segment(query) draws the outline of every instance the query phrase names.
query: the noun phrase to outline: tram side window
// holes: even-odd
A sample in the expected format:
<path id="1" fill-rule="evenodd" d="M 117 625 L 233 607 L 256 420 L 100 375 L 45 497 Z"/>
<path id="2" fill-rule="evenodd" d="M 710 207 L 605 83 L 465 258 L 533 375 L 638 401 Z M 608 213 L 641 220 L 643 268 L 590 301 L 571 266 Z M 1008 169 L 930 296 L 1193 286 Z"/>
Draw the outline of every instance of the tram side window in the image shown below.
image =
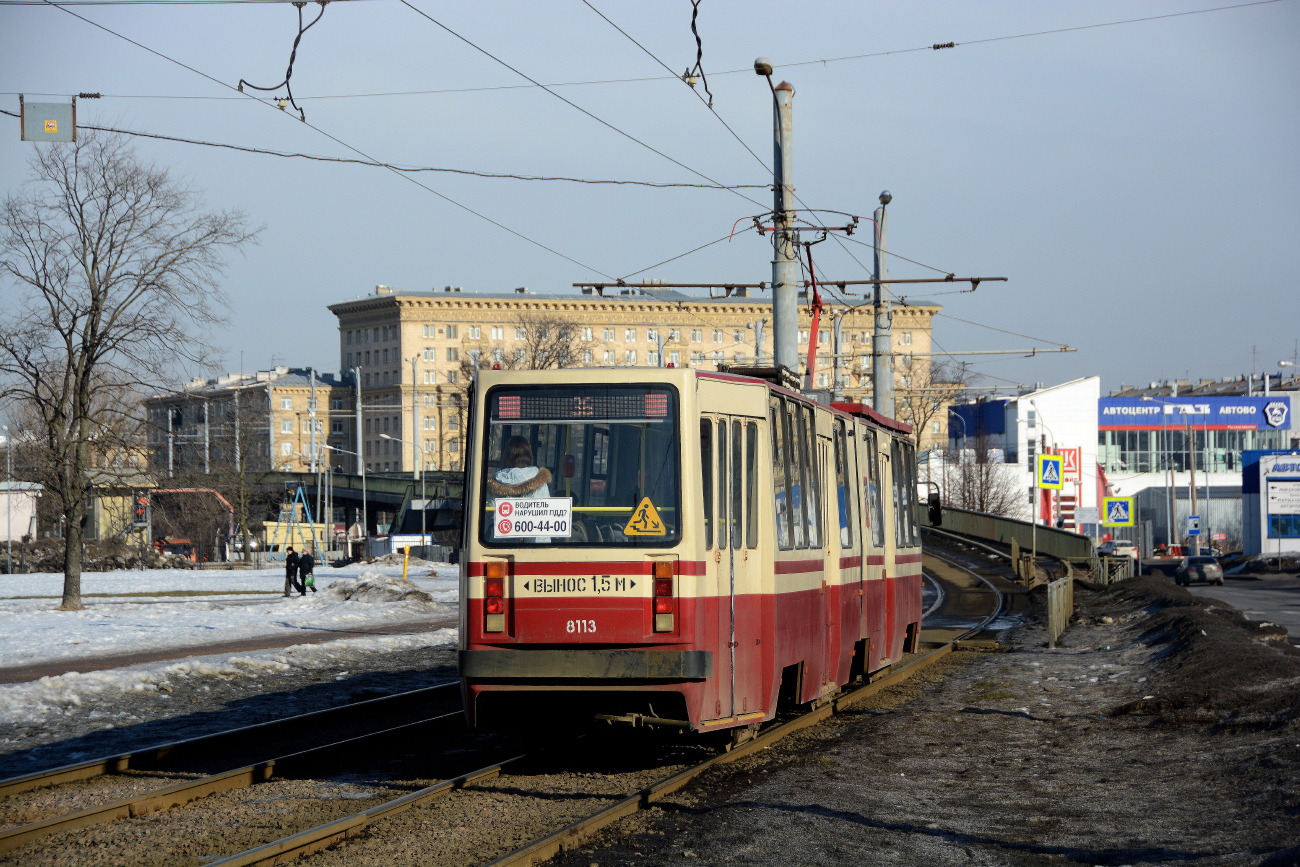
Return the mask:
<path id="1" fill-rule="evenodd" d="M 836 485 L 840 528 L 840 544 L 843 549 L 851 548 L 853 543 L 852 528 L 852 504 L 851 499 L 852 491 L 846 471 L 847 453 L 844 420 L 836 420 L 834 436 L 835 481 Z"/>
<path id="2" fill-rule="evenodd" d="M 784 414 L 781 399 L 773 397 L 770 404 L 770 411 L 776 536 L 778 547 L 783 550 L 789 550 L 792 546 L 792 532 L 791 525 L 787 439 L 785 435 Z"/>
<path id="3" fill-rule="evenodd" d="M 756 422 L 748 422 L 746 426 L 746 495 L 745 499 L 746 515 L 746 548 L 756 549 L 758 544 L 757 478 L 758 470 L 758 428 Z"/>
<path id="4" fill-rule="evenodd" d="M 743 484 L 744 454 L 742 446 L 742 425 L 740 421 L 732 420 L 732 472 L 731 476 L 732 506 L 731 547 L 736 550 L 743 546 Z"/>
<path id="5" fill-rule="evenodd" d="M 700 437 L 702 480 L 704 535 L 704 545 L 705 549 L 711 549 L 713 545 L 712 535 L 713 525 L 713 489 L 712 426 L 710 419 L 705 418 L 700 420 Z"/>
<path id="6" fill-rule="evenodd" d="M 907 512 L 907 523 L 911 524 L 911 546 L 916 547 L 920 545 L 920 529 L 917 523 L 917 511 L 920 507 L 917 486 L 917 447 L 907 443 L 907 473 L 911 478 L 910 492 L 908 496 L 911 506 Z"/>
<path id="7" fill-rule="evenodd" d="M 875 548 L 882 548 L 884 544 L 882 503 L 881 498 L 878 441 L 877 435 L 873 430 L 866 434 L 866 453 L 864 462 L 867 474 L 864 480 L 866 487 L 866 497 L 868 505 L 868 523 L 872 536 L 872 543 Z"/>
<path id="8" fill-rule="evenodd" d="M 822 515 L 816 444 L 816 429 L 811 407 L 801 406 L 800 419 L 800 449 L 804 475 L 807 485 L 806 506 L 808 547 L 817 549 L 822 545 L 821 522 Z"/>
<path id="9" fill-rule="evenodd" d="M 896 546 L 900 548 L 906 547 L 905 501 L 903 491 L 905 481 L 899 443 L 896 439 L 891 439 L 892 491 L 893 499 Z"/>
<path id="10" fill-rule="evenodd" d="M 728 546 L 728 522 L 727 451 L 727 422 L 721 419 L 717 424 L 717 500 L 718 506 L 716 530 L 719 550 L 725 550 Z"/>
<path id="11" fill-rule="evenodd" d="M 801 461 L 802 451 L 799 434 L 800 425 L 798 407 L 792 402 L 787 402 L 785 416 L 787 441 L 789 445 L 789 459 L 788 466 L 790 471 L 791 513 L 794 547 L 800 549 L 807 548 L 807 489 L 804 485 L 804 467 L 807 461 Z"/>

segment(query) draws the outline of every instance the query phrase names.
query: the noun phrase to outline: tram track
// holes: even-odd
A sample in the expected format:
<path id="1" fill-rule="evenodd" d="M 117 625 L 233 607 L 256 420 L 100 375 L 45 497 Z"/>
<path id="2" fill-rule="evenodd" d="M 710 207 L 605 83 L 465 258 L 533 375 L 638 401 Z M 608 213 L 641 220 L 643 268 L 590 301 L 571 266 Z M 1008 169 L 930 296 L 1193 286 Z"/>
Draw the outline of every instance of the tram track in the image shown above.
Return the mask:
<path id="1" fill-rule="evenodd" d="M 322 809 L 309 795 L 298 795 L 291 816 L 278 822 L 292 833 L 276 835 L 272 824 L 252 835 L 263 839 L 235 854 L 211 853 L 202 859 L 208 864 L 243 865 L 281 863 L 318 853 L 316 861 L 346 863 L 358 855 L 352 844 L 367 843 L 363 848 L 401 846 L 421 829 L 454 827 L 472 836 L 486 814 L 523 812 L 546 819 L 528 829 L 503 825 L 499 839 L 516 845 L 489 862 L 493 865 L 534 864 L 576 844 L 621 818 L 650 807 L 713 769 L 770 747 L 791 734 L 814 725 L 932 665 L 987 626 L 1003 609 L 1005 599 L 993 582 L 956 561 L 927 551 L 927 555 L 987 586 L 992 612 L 926 653 L 877 674 L 871 681 L 835 696 L 821 706 L 792 719 L 776 722 L 748 743 L 695 761 L 684 755 L 669 755 L 652 766 L 612 772 L 574 772 L 585 750 L 590 761 L 605 761 L 580 745 L 568 756 L 509 755 L 471 771 L 440 779 L 415 780 L 401 772 L 381 783 L 364 774 L 371 796 L 329 794 L 329 767 L 343 757 L 396 742 L 430 744 L 444 740 L 438 726 L 448 725 L 447 717 L 415 721 L 224 771 L 52 819 L 43 828 L 13 829 L 13 846 L 0 845 L 0 852 L 37 840 L 39 836 L 127 818 L 166 823 L 166 817 L 151 813 L 184 804 L 206 813 L 196 800 L 227 801 L 217 795 L 288 777 L 308 781 L 330 799 Z M 216 738 L 233 736 L 237 731 L 62 768 L 0 784 L 33 788 L 48 780 L 126 773 Z M 482 841 L 446 839 L 439 844 L 464 854 L 463 863 L 501 852 L 501 847 L 483 847 Z M 926 613 L 932 615 L 962 597 L 932 575 L 941 587 L 939 603 Z M 384 706 L 382 698 L 349 706 L 371 715 Z M 359 811 L 340 811 L 338 798 L 358 797 Z M 248 727 L 292 725 L 325 712 Z M 154 826 L 151 833 L 176 834 L 164 824 Z M 462 768 L 484 752 L 469 750 Z M 589 804 L 587 815 L 574 815 L 580 804 Z M 509 805 L 530 801 L 530 811 Z M 209 824 L 216 815 L 190 819 Z M 384 800 L 384 790 L 399 794 Z M 385 860 L 367 855 L 361 860 Z M 167 857 L 156 863 L 175 863 Z"/>
<path id="2" fill-rule="evenodd" d="M 0 814 L 6 823 L 19 822 L 0 829 L 0 853 L 7 853 L 50 834 L 179 807 L 217 793 L 262 783 L 279 776 L 302 773 L 313 765 L 373 747 L 398 733 L 408 734 L 461 725 L 461 715 L 455 711 L 431 717 L 421 715 L 421 705 L 452 707 L 458 700 L 458 683 L 449 683 L 247 726 L 78 763 L 0 781 Z M 335 732 L 322 743 L 276 756 L 275 744 L 313 739 L 313 732 Z M 56 806 L 89 802 L 93 805 L 66 812 Z M 341 739 L 337 733 L 357 729 L 362 732 Z M 242 754 L 260 756 L 252 761 L 234 761 Z M 385 721 L 381 729 L 374 728 L 376 719 Z"/>
<path id="3" fill-rule="evenodd" d="M 584 792 L 587 799 L 603 802 L 594 812 L 554 829 L 487 862 L 490 867 L 540 863 L 573 846 L 620 819 L 647 808 L 683 788 L 712 769 L 769 748 L 790 735 L 817 724 L 937 663 L 966 639 L 983 631 L 1003 610 L 1006 598 L 992 581 L 947 558 L 935 558 L 965 572 L 986 586 L 991 611 L 947 642 L 905 663 L 877 674 L 869 682 L 830 698 L 822 705 L 796 717 L 772 724 L 750 741 L 686 767 L 673 766 L 669 774 L 615 798 L 602 797 L 600 792 Z M 527 756 L 519 756 L 425 788 L 376 807 L 211 863 L 231 867 L 280 863 L 329 849 L 351 838 L 367 836 L 367 829 L 409 810 L 427 805 L 439 799 L 465 798 L 461 815 L 472 815 L 482 799 L 505 792 L 516 797 L 548 798 L 557 795 L 535 785 L 538 774 L 527 772 Z M 387 851 L 381 842 L 377 851 L 355 852 L 340 848 L 328 853 L 324 861 L 385 861 Z M 456 821 L 454 805 L 431 822 L 417 820 L 408 824 L 420 827 Z M 473 847 L 466 846 L 462 848 L 467 856 Z M 381 830 L 375 837 L 387 837 Z"/>

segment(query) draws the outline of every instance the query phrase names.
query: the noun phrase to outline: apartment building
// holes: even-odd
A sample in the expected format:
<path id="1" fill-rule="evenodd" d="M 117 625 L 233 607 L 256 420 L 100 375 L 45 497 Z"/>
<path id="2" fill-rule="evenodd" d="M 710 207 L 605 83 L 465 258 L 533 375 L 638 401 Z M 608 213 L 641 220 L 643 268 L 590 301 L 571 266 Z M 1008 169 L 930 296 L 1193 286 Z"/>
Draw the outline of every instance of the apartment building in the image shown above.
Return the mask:
<path id="1" fill-rule="evenodd" d="M 738 289 L 726 297 L 702 298 L 648 285 L 598 293 L 534 294 L 523 288 L 506 293 L 469 293 L 450 286 L 442 291 L 407 291 L 380 285 L 371 294 L 328 306 L 339 322 L 339 361 L 344 381 L 359 377 L 362 404 L 361 459 L 369 472 L 411 472 L 416 469 L 460 470 L 463 461 L 466 387 L 477 366 L 534 367 L 539 354 L 570 352 L 566 364 L 577 366 L 687 366 L 711 370 L 723 365 L 771 364 L 773 344 L 770 295 Z M 860 301 L 855 305 L 826 306 L 815 335 L 806 304 L 801 305 L 799 342 L 801 358 L 816 344 L 815 387 L 836 389 L 848 399 L 870 400 L 873 307 Z M 915 303 L 893 308 L 896 389 L 901 393 L 928 385 L 931 322 L 939 305 Z M 358 442 L 352 418 L 341 422 L 352 451 Z M 339 465 L 355 473 L 358 459 L 346 455 Z M 832 365 L 837 330 L 839 335 L 838 365 Z"/>
<path id="2" fill-rule="evenodd" d="M 303 472 L 326 461 L 327 445 L 351 451 L 353 393 L 349 385 L 328 374 L 309 369 L 280 366 L 250 374 L 234 373 L 212 379 L 192 379 L 179 391 L 151 397 L 144 402 L 150 463 L 159 479 L 192 473 L 264 470 Z M 345 467 L 342 452 L 331 455 L 334 467 Z"/>

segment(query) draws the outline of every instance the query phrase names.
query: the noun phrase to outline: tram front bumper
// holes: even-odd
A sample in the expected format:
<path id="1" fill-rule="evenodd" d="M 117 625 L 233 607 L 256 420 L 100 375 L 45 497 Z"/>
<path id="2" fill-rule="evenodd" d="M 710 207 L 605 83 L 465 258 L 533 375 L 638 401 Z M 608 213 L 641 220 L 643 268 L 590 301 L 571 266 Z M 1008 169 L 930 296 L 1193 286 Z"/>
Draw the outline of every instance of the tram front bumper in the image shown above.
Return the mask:
<path id="1" fill-rule="evenodd" d="M 666 681 L 703 680 L 713 675 L 713 651 L 693 650 L 565 650 L 463 650 L 459 652 L 459 673 L 462 678 L 477 680 L 552 680 L 556 679 Z"/>

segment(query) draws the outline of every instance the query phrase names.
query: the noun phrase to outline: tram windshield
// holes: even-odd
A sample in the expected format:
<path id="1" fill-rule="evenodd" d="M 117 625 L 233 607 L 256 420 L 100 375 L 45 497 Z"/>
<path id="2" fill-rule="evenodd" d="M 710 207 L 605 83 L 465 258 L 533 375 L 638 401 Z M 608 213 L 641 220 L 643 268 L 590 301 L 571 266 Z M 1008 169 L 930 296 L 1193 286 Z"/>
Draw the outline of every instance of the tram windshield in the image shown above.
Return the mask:
<path id="1" fill-rule="evenodd" d="M 486 395 L 487 416 L 481 462 L 482 515 L 480 541 L 487 546 L 552 545 L 599 547 L 663 547 L 680 539 L 680 475 L 677 391 L 670 385 L 497 386 Z"/>

